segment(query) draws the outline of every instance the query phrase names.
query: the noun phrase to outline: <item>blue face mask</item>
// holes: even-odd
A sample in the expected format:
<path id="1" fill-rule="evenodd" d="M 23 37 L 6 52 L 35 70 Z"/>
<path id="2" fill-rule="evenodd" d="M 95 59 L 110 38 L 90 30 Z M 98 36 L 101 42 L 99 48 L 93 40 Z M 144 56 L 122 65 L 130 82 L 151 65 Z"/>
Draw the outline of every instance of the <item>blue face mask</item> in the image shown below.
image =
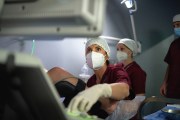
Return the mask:
<path id="1" fill-rule="evenodd" d="M 180 36 L 180 28 L 174 28 L 174 31 L 177 36 Z"/>

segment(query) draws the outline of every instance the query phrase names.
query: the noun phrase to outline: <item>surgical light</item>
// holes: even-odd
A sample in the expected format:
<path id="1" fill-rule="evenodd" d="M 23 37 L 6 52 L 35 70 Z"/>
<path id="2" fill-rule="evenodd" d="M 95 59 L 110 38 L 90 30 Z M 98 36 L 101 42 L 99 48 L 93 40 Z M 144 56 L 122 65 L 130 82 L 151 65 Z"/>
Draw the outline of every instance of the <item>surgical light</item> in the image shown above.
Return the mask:
<path id="1" fill-rule="evenodd" d="M 120 3 L 123 4 L 124 2 L 127 8 L 132 8 L 133 6 L 133 1 L 131 0 L 124 0 Z"/>

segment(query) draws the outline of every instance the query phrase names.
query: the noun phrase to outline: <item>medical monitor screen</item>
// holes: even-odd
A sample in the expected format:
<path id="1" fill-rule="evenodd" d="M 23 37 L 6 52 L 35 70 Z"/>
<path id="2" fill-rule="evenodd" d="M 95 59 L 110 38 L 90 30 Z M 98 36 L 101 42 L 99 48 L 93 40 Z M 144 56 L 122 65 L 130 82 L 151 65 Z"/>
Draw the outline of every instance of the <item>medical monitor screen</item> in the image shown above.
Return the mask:
<path id="1" fill-rule="evenodd" d="M 18 53 L 11 53 L 4 51 L 0 51 L 0 56 L 1 54 L 0 61 L 0 68 L 1 75 L 0 73 L 1 100 L 2 102 L 2 97 L 6 103 L 5 104 L 9 105 L 11 109 L 15 112 L 18 119 L 16 120 L 67 120 L 63 104 L 61 104 L 60 97 L 57 92 L 46 73 L 43 70 L 43 68 L 38 59 L 35 58 L 29 55 L 22 54 Z M 10 118 L 12 112 L 8 112 L 4 115 L 6 115 Z M 3 98 L 2 94 L 4 94 Z M 15 119 L 10 119 L 13 120 Z"/>
<path id="2" fill-rule="evenodd" d="M 63 37 L 90 37 L 97 36 L 101 35 L 103 28 L 103 24 L 106 5 L 106 0 L 4 0 L 6 1 L 3 7 L 0 19 L 0 36 L 3 37 L 9 37 L 9 36 L 13 38 L 26 40 L 31 39 L 29 40 L 36 39 L 57 39 Z"/>

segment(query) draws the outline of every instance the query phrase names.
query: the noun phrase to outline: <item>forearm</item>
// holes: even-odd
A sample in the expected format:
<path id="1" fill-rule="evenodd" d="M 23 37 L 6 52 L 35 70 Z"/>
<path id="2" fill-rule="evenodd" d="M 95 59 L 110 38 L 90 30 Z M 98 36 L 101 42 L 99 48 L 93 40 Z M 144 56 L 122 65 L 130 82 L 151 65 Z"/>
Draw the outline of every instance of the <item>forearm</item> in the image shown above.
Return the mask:
<path id="1" fill-rule="evenodd" d="M 87 111 L 85 112 L 89 111 L 93 104 L 98 100 L 102 98 L 108 98 L 116 100 L 120 100 L 123 99 L 129 95 L 129 88 L 128 84 L 124 83 L 114 83 L 112 84 L 98 84 L 91 87 L 79 93 L 72 99 L 68 107 L 68 111 Z"/>
<path id="2" fill-rule="evenodd" d="M 111 85 L 112 93 L 111 98 L 117 100 L 121 100 L 128 96 L 129 94 L 129 85 L 125 83 L 112 83 L 114 84 L 109 84 Z"/>
<path id="3" fill-rule="evenodd" d="M 99 100 L 101 103 L 101 108 L 107 112 L 109 114 L 110 114 L 115 110 L 117 105 L 119 101 L 107 98 L 100 98 Z"/>

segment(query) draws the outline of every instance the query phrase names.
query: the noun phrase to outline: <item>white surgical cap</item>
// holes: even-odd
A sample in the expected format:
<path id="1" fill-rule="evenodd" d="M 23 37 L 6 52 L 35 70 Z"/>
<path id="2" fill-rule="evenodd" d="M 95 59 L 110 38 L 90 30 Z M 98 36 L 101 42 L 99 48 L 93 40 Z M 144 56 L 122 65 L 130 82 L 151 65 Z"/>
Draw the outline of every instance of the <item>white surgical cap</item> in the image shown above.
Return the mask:
<path id="1" fill-rule="evenodd" d="M 180 21 L 180 14 L 178 14 L 173 17 L 173 22 L 175 22 Z"/>
<path id="2" fill-rule="evenodd" d="M 133 52 L 133 56 L 135 56 L 137 53 L 137 45 L 135 41 L 131 39 L 127 38 L 125 38 L 121 39 L 118 43 L 118 44 L 122 43 L 123 44 L 127 47 Z"/>
<path id="3" fill-rule="evenodd" d="M 110 57 L 110 49 L 108 45 L 108 44 L 105 39 L 98 37 L 94 37 L 96 38 L 92 38 L 88 39 L 87 43 L 86 44 L 86 49 L 90 46 L 94 44 L 96 44 L 103 48 L 107 53 L 108 57 Z"/>

